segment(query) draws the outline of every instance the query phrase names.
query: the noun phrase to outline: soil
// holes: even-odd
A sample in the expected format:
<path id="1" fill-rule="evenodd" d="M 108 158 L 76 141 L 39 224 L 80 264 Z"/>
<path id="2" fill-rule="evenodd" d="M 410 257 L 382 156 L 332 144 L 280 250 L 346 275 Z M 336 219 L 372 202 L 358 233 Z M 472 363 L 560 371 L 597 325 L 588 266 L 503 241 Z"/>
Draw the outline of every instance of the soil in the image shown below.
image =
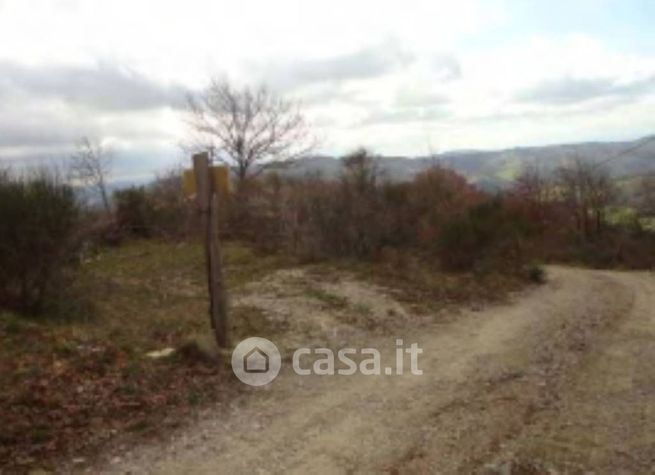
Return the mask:
<path id="1" fill-rule="evenodd" d="M 550 267 L 547 283 L 515 295 L 505 304 L 431 316 L 414 315 L 382 288 L 347 279 L 313 283 L 308 296 L 306 276 L 294 270 L 269 278 L 255 294 L 241 296 L 234 304 L 258 307 L 271 322 L 285 322 L 286 339 L 280 343 L 284 353 L 302 343 L 313 346 L 363 345 L 379 349 L 383 361 L 395 361 L 396 339 L 402 339 L 406 347 L 415 342 L 424 350 L 417 360 L 423 375 L 365 376 L 296 376 L 287 360 L 278 378 L 266 387 L 248 389 L 226 406 L 206 409 L 199 422 L 162 442 L 110 452 L 91 471 L 95 473 L 191 473 L 347 473 L 351 472 L 436 473 L 649 473 L 655 465 L 655 279 L 652 274 Z"/>

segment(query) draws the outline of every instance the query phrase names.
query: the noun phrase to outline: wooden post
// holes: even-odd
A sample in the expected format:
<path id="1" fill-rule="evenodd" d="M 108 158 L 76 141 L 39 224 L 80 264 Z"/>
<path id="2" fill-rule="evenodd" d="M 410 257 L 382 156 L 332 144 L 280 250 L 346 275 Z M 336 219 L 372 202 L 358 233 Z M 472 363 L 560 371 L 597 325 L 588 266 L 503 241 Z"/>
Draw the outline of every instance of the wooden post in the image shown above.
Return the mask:
<path id="1" fill-rule="evenodd" d="M 208 152 L 193 155 L 193 163 L 196 182 L 197 200 L 198 209 L 201 215 L 201 225 L 203 232 L 210 302 L 209 310 L 211 326 L 214 332 L 218 347 L 227 348 L 229 344 L 227 306 L 226 295 L 222 273 L 222 266 L 218 233 L 218 192 L 214 188 L 210 170 Z"/>
<path id="2" fill-rule="evenodd" d="M 217 341 L 220 347 L 225 348 L 229 347 L 228 317 L 227 306 L 227 296 L 224 278 L 223 277 L 223 271 L 219 237 L 219 215 L 218 211 L 219 203 L 219 195 L 218 191 L 213 191 L 210 207 L 209 232 L 209 251 L 211 283 L 213 296 L 211 302 L 211 311 L 213 326 Z"/>

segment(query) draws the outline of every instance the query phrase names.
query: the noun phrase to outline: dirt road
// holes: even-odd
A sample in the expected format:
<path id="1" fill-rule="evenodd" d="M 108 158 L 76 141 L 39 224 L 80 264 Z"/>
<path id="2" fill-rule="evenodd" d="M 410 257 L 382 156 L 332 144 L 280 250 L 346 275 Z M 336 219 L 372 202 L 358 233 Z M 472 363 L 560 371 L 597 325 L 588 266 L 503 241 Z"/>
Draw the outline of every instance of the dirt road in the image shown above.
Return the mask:
<path id="1" fill-rule="evenodd" d="M 266 389 L 253 391 L 227 408 L 208 412 L 202 422 L 164 445 L 134 448 L 99 470 L 112 473 L 336 473 L 353 472 L 472 473 L 576 473 L 587 469 L 600 473 L 649 473 L 655 466 L 655 278 L 652 274 L 591 271 L 550 267 L 548 284 L 516 296 L 509 304 L 470 312 L 416 329 L 408 328 L 396 335 L 371 337 L 366 343 L 380 349 L 384 357 L 393 359 L 395 338 L 418 343 L 424 350 L 418 361 L 424 375 L 380 376 L 297 376 L 286 365 L 277 380 Z"/>

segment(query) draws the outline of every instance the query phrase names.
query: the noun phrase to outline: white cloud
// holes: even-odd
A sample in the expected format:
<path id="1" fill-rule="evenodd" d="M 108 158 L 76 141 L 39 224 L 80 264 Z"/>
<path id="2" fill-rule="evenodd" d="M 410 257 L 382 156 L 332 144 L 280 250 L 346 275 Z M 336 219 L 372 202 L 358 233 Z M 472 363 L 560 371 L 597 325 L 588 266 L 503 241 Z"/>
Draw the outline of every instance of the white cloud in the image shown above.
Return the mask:
<path id="1" fill-rule="evenodd" d="M 172 107 L 185 88 L 200 88 L 212 74 L 225 75 L 236 82 L 267 82 L 285 93 L 302 100 L 324 143 L 324 153 L 339 153 L 361 144 L 383 153 L 423 154 L 429 145 L 439 149 L 493 147 L 593 138 L 622 138 L 655 129 L 654 101 L 650 87 L 655 74 L 655 53 L 614 50 L 612 40 L 580 32 L 502 35 L 513 27 L 512 11 L 504 0 L 485 0 L 380 2 L 374 0 L 317 2 L 297 0 L 188 1 L 0 0 L 0 67 L 10 74 L 0 74 L 0 132 L 0 155 L 23 153 L 26 149 L 55 150 L 85 133 L 109 136 L 124 149 L 173 149 L 184 134 L 184 125 Z M 484 41 L 501 35 L 504 41 Z"/>

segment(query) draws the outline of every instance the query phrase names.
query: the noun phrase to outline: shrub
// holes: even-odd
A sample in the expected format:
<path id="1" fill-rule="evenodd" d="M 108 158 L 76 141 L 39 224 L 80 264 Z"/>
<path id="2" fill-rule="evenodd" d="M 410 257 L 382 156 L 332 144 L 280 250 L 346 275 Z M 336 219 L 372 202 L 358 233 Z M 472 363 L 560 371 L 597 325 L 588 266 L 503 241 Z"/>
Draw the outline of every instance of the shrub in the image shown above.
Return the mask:
<path id="1" fill-rule="evenodd" d="M 444 223 L 437 241 L 437 249 L 442 265 L 448 270 L 470 270 L 483 261 L 494 262 L 501 266 L 512 265 L 521 261 L 520 240 L 530 233 L 529 225 L 518 215 L 509 211 L 501 199 L 496 198 L 482 203 L 471 208 L 467 212 Z"/>
<path id="2" fill-rule="evenodd" d="M 152 234 L 152 224 L 154 216 L 154 208 L 147 194 L 145 187 L 132 187 L 114 192 L 114 201 L 116 209 L 116 223 L 120 229 L 130 234 L 141 237 L 150 237 Z"/>
<path id="3" fill-rule="evenodd" d="M 274 174 L 250 181 L 248 189 L 231 196 L 230 213 L 240 219 L 228 219 L 228 229 L 232 236 L 250 241 L 264 250 L 285 249 L 305 259 L 342 258 L 373 259 L 399 251 L 439 257 L 445 268 L 455 270 L 495 270 L 499 262 L 515 265 L 521 262 L 522 237 L 531 233 L 534 226 L 526 217 L 520 206 L 509 206 L 506 199 L 491 199 L 454 171 L 435 167 L 418 174 L 413 181 L 401 183 L 386 181 L 378 168 L 376 158 L 363 148 L 343 158 L 341 173 L 334 179 L 324 179 L 319 176 L 299 178 L 282 178 Z"/>
<path id="4" fill-rule="evenodd" d="M 180 175 L 175 172 L 170 172 L 160 177 L 152 184 L 147 187 L 143 186 L 135 186 L 125 189 L 116 191 L 114 195 L 116 224 L 121 231 L 134 236 L 146 238 L 153 237 L 160 237 L 168 239 L 180 239 L 187 236 L 193 224 L 193 206 L 183 195 Z"/>
<path id="5" fill-rule="evenodd" d="M 232 230 L 238 232 L 237 236 L 252 241 L 264 249 L 287 249 L 303 258 L 311 260 L 329 257 L 349 257 L 368 258 L 380 251 L 389 240 L 390 227 L 385 221 L 388 217 L 374 157 L 364 150 L 359 150 L 344 158 L 342 174 L 335 180 L 324 180 L 319 177 L 308 177 L 283 181 L 278 177 L 271 176 L 257 184 L 251 183 L 248 196 L 234 196 L 241 202 L 230 204 L 234 210 L 247 204 L 247 215 L 242 210 L 240 226 L 232 223 Z"/>
<path id="6" fill-rule="evenodd" d="M 149 199 L 153 209 L 152 225 L 154 234 L 164 238 L 177 240 L 188 237 L 190 233 L 197 233 L 197 215 L 194 202 L 188 199 L 183 193 L 181 171 L 177 169 L 172 169 L 158 176 L 156 180 L 147 189 Z M 225 205 L 220 210 L 224 211 Z"/>
<path id="7" fill-rule="evenodd" d="M 69 186 L 61 183 L 56 176 L 40 173 L 20 178 L 3 175 L 0 179 L 0 250 L 0 305 L 23 312 L 38 313 L 53 294 L 55 286 L 62 283 L 61 276 L 77 261 L 79 210 L 73 189 Z"/>
<path id="8" fill-rule="evenodd" d="M 467 212 L 468 209 L 482 201 L 483 195 L 462 176 L 451 170 L 436 166 L 418 174 L 410 185 L 409 207 L 407 213 L 416 220 L 414 234 L 418 245 L 425 249 L 430 249 L 439 235 L 443 226 L 448 222 Z"/>
<path id="9" fill-rule="evenodd" d="M 607 229 L 602 238 L 596 238 L 590 241 L 581 238 L 573 239 L 562 246 L 562 251 L 558 256 L 559 260 L 573 262 L 594 268 L 605 269 L 620 267 L 630 269 L 651 269 L 655 267 L 655 256 L 652 255 L 655 248 L 655 235 L 651 233 L 637 233 L 628 229 L 617 227 L 612 227 Z"/>
<path id="10" fill-rule="evenodd" d="M 373 259 L 390 250 L 434 251 L 436 242 L 443 229 L 449 226 L 445 240 L 466 222 L 455 222 L 470 209 L 484 200 L 484 194 L 467 182 L 465 178 L 450 170 L 434 167 L 420 174 L 411 182 L 398 183 L 386 181 L 378 166 L 376 157 L 364 149 L 360 149 L 342 158 L 342 170 L 336 179 L 324 179 L 318 176 L 290 179 L 271 176 L 250 183 L 247 197 L 243 193 L 232 197 L 231 210 L 239 210 L 240 221 L 229 220 L 228 227 L 233 236 L 253 242 L 263 250 L 286 249 L 306 259 L 311 260 L 334 257 Z M 466 239 L 482 235 L 479 230 L 473 233 L 463 231 Z M 478 245 L 476 240 L 468 246 L 474 248 Z M 495 232 L 495 222 L 488 228 Z M 459 237 L 454 236 L 454 241 L 461 241 Z"/>
<path id="11" fill-rule="evenodd" d="M 527 276 L 528 280 L 534 283 L 539 284 L 543 284 L 546 279 L 546 274 L 545 269 L 541 266 L 537 264 L 530 264 L 527 268 Z"/>

